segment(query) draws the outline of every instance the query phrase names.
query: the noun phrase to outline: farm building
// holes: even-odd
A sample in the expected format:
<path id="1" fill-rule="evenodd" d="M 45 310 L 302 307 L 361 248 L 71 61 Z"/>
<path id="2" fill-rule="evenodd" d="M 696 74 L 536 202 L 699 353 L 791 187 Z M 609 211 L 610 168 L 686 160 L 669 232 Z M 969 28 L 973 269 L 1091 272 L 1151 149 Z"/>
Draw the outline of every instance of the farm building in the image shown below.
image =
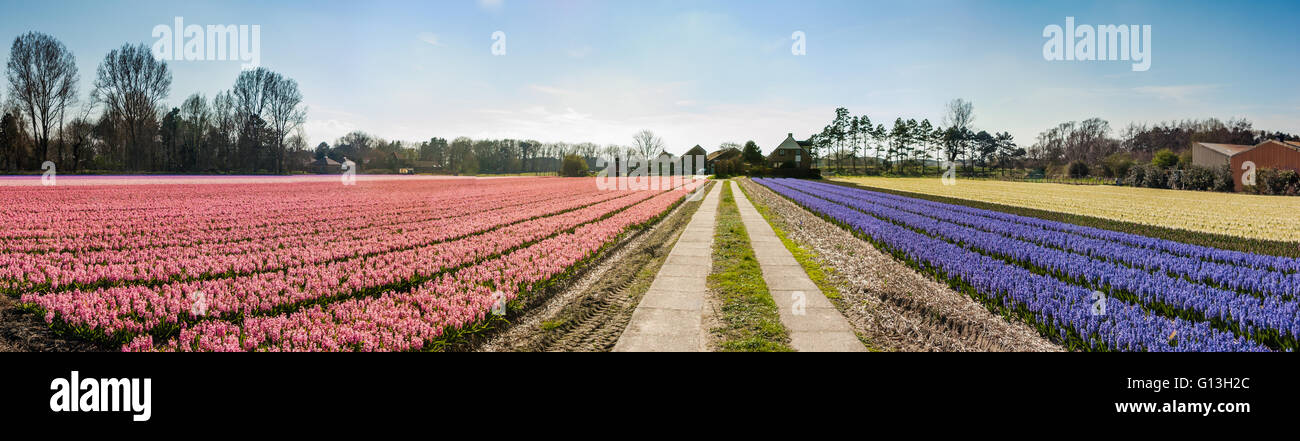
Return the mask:
<path id="1" fill-rule="evenodd" d="M 326 157 L 312 161 L 310 161 L 305 164 L 308 171 L 312 173 L 321 174 L 338 174 L 342 173 L 341 164 L 327 157 Z"/>
<path id="2" fill-rule="evenodd" d="M 707 151 L 697 144 L 693 147 L 684 153 L 683 158 L 684 161 L 699 161 L 699 164 L 693 166 L 697 168 L 707 170 L 707 166 L 704 164 L 708 155 Z M 700 174 L 702 170 L 695 170 L 695 174 Z"/>
<path id="3" fill-rule="evenodd" d="M 1233 175 L 1236 191 L 1242 191 L 1244 167 L 1249 161 L 1256 170 L 1267 168 L 1300 170 L 1300 142 L 1269 140 L 1253 146 L 1247 145 L 1205 143 L 1199 142 L 1192 145 L 1193 164 L 1200 166 L 1213 167 L 1229 166 Z"/>
<path id="4" fill-rule="evenodd" d="M 716 174 L 715 167 L 718 162 L 730 160 L 741 156 L 741 152 L 739 149 L 728 147 L 730 148 L 723 148 L 708 154 L 705 161 L 706 174 Z"/>
<path id="5" fill-rule="evenodd" d="M 1235 189 L 1240 192 L 1243 187 L 1242 176 L 1244 172 L 1244 165 L 1248 162 L 1253 163 L 1255 169 L 1288 169 L 1300 171 L 1300 145 L 1274 140 L 1269 140 L 1234 155 L 1230 159 L 1230 166 L 1234 177 Z"/>
<path id="6" fill-rule="evenodd" d="M 803 142 L 795 140 L 792 133 L 788 133 L 787 138 L 777 146 L 767 158 L 767 164 L 773 168 L 781 168 L 788 165 L 798 169 L 810 169 L 812 162 L 806 147 L 811 144 L 805 141 Z"/>
<path id="7" fill-rule="evenodd" d="M 1225 144 L 1197 142 L 1192 144 L 1193 163 L 1194 165 L 1206 167 L 1216 167 L 1228 165 L 1231 157 L 1236 154 L 1253 147 L 1249 145 Z"/>

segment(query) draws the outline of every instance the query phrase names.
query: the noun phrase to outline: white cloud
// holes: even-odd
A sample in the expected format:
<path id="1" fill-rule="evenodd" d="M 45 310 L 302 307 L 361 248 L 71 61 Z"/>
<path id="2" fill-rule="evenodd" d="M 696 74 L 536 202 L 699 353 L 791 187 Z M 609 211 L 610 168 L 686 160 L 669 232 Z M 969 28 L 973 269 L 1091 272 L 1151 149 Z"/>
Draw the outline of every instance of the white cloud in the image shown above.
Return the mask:
<path id="1" fill-rule="evenodd" d="M 494 12 L 499 11 L 503 8 L 504 4 L 504 0 L 477 0 L 480 7 L 486 10 Z"/>
<path id="2" fill-rule="evenodd" d="M 437 35 L 429 32 L 422 32 L 417 35 L 418 39 L 422 41 L 430 44 L 436 46 L 442 46 Z"/>

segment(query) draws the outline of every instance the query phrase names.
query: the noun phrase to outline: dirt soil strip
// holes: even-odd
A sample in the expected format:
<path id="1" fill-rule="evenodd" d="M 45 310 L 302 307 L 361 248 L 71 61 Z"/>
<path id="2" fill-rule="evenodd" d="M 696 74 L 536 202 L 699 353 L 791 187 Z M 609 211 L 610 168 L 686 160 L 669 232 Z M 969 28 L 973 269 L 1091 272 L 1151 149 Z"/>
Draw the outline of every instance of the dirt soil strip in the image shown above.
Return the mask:
<path id="1" fill-rule="evenodd" d="M 626 327 L 634 311 L 683 231 L 702 203 L 688 200 L 648 230 L 625 239 L 626 243 L 570 285 L 515 320 L 514 324 L 477 347 L 478 351 L 552 351 L 577 352 L 611 351 Z M 714 184 L 710 184 L 700 190 L 704 195 Z"/>
<path id="2" fill-rule="evenodd" d="M 102 351 L 106 349 L 87 342 L 66 339 L 58 335 L 47 325 L 42 316 L 19 309 L 20 303 L 17 298 L 0 294 L 0 352 L 91 352 Z"/>
<path id="3" fill-rule="evenodd" d="M 814 253 L 819 264 L 828 269 L 828 278 L 840 290 L 840 298 L 832 301 L 859 335 L 874 349 L 894 351 L 1062 351 L 1061 347 L 1048 341 L 1022 321 L 1011 321 L 991 312 L 972 299 L 953 290 L 946 285 L 918 273 L 845 230 L 805 210 L 770 190 L 744 178 L 741 183 L 757 203 L 765 205 L 774 216 L 773 223 L 798 245 Z"/>

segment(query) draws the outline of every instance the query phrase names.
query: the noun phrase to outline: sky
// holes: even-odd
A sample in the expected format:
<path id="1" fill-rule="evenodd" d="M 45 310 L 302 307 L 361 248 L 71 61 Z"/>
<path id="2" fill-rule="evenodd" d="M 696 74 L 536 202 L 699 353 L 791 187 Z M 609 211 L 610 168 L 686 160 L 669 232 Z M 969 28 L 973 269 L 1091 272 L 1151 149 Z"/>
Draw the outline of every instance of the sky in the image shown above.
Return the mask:
<path id="1" fill-rule="evenodd" d="M 187 25 L 260 25 L 260 65 L 298 81 L 308 112 L 305 132 L 312 146 L 357 129 L 389 140 L 420 141 L 435 137 L 505 138 L 629 145 L 635 132 L 648 128 L 662 137 L 669 152 L 680 153 L 697 144 L 713 149 L 721 143 L 753 140 L 768 151 L 790 133 L 801 139 L 822 130 L 839 106 L 890 126 L 896 117 L 941 121 L 945 104 L 956 97 L 973 102 L 976 129 L 1012 133 L 1021 145 L 1031 144 L 1039 132 L 1065 121 L 1101 117 L 1117 132 L 1128 124 L 1195 118 L 1248 118 L 1256 128 L 1300 133 L 1300 33 L 1295 31 L 1300 2 L 1118 1 L 1080 2 L 1026 1 L 780 1 L 524 0 L 192 2 L 182 1 L 5 1 L 0 2 L 0 40 L 8 42 L 28 31 L 46 32 L 62 41 L 77 57 L 83 101 L 90 93 L 97 66 L 109 51 L 125 43 L 155 45 L 154 27 L 172 27 L 177 16 Z M 1045 61 L 1045 26 L 1065 26 L 1068 16 L 1078 25 L 1151 25 L 1150 70 L 1133 72 L 1130 61 Z M 241 61 L 176 60 L 167 62 L 174 75 L 168 103 L 174 107 L 194 92 L 208 97 L 231 87 L 241 68 Z M 793 54 L 795 31 L 803 31 L 805 53 Z M 504 54 L 493 54 L 494 34 L 504 33 Z"/>

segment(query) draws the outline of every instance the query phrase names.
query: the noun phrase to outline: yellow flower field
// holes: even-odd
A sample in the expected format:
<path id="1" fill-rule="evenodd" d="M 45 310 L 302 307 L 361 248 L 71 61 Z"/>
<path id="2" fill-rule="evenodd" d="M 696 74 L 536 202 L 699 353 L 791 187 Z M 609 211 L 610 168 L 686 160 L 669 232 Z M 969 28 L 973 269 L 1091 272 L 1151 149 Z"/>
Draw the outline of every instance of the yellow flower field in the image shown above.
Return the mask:
<path id="1" fill-rule="evenodd" d="M 959 180 L 953 186 L 944 186 L 939 178 L 894 178 L 866 177 L 834 179 L 872 187 L 935 195 L 1115 220 L 1248 238 L 1287 241 L 1300 241 L 1300 197 L 1286 197 L 1125 187 L 1012 182 L 988 180 Z"/>

